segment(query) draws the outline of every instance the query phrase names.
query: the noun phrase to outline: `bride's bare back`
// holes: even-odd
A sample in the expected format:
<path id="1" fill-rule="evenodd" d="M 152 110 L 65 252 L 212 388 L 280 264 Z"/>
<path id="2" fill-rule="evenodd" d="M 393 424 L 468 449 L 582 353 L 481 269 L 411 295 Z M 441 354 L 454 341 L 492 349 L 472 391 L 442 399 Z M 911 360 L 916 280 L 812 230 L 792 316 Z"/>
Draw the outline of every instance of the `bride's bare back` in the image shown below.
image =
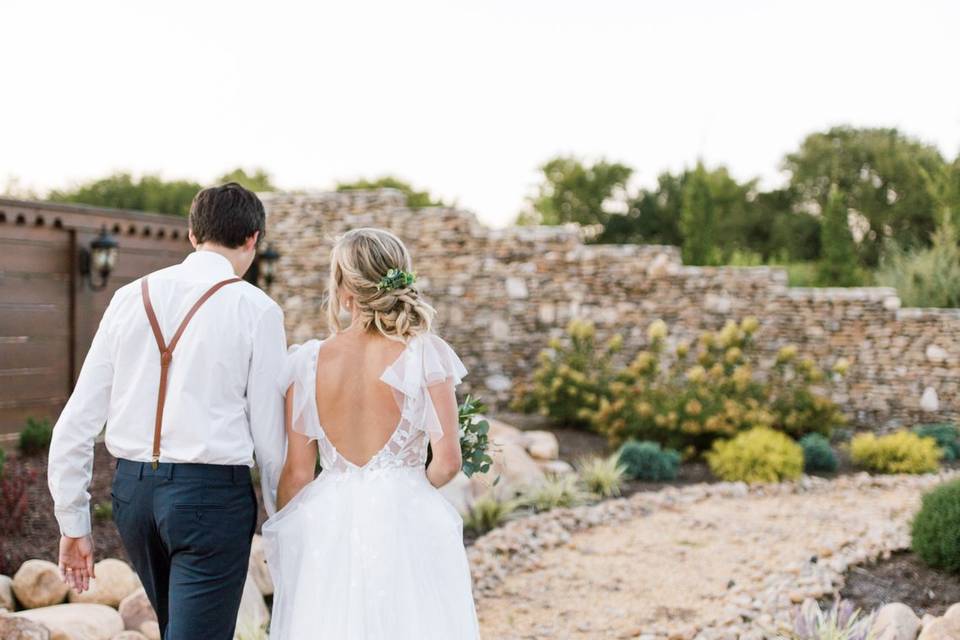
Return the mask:
<path id="1" fill-rule="evenodd" d="M 381 375 L 403 352 L 404 344 L 387 338 L 376 332 L 362 332 L 348 331 L 337 334 L 323 343 L 318 352 L 316 399 L 319 420 L 327 437 L 342 457 L 360 468 L 371 460 L 389 441 L 402 416 L 393 389 L 380 380 Z"/>

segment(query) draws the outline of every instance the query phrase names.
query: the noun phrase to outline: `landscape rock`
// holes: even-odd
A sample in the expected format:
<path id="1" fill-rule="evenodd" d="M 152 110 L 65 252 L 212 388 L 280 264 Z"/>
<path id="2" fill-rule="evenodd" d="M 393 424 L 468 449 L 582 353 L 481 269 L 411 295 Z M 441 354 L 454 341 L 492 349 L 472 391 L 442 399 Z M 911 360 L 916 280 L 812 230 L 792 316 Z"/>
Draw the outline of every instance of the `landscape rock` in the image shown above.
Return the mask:
<path id="1" fill-rule="evenodd" d="M 255 535 L 252 542 L 248 572 L 252 577 L 262 595 L 267 596 L 273 595 L 274 591 L 274 587 L 263 549 L 263 541 L 261 535 Z"/>
<path id="2" fill-rule="evenodd" d="M 25 561 L 13 578 L 12 589 L 16 598 L 24 608 L 30 609 L 55 605 L 63 602 L 67 595 L 69 588 L 61 578 L 58 566 L 51 562 L 43 560 L 34 559 Z"/>
<path id="3" fill-rule="evenodd" d="M 41 624 L 16 616 L 4 613 L 0 613 L 0 639 L 5 640 L 50 640 L 50 633 L 48 629 Z"/>
<path id="4" fill-rule="evenodd" d="M 566 461 L 557 459 L 559 460 L 550 460 L 538 461 L 538 465 L 545 474 L 560 476 L 570 474 L 575 472 L 575 468 Z"/>
<path id="5" fill-rule="evenodd" d="M 559 456 L 559 442 L 556 435 L 548 431 L 528 431 L 524 433 L 524 438 L 527 451 L 533 458 L 540 460 L 556 460 Z"/>
<path id="6" fill-rule="evenodd" d="M 521 446 L 525 444 L 524 432 L 513 426 L 498 420 L 485 416 L 490 427 L 488 434 L 490 441 L 495 444 L 509 441 Z"/>
<path id="7" fill-rule="evenodd" d="M 259 589 L 249 574 L 245 582 L 240 606 L 237 619 L 237 629 L 248 632 L 265 628 L 268 624 L 270 619 L 270 613 Z"/>
<path id="8" fill-rule="evenodd" d="M 928 624 L 925 624 L 917 640 L 956 640 L 960 639 L 960 602 L 950 607 L 942 617 L 937 618 Z"/>
<path id="9" fill-rule="evenodd" d="M 16 608 L 12 584 L 13 583 L 12 578 L 4 575 L 0 575 L 0 609 L 6 609 L 13 612 Z"/>
<path id="10" fill-rule="evenodd" d="M 22 611 L 13 615 L 42 624 L 51 632 L 50 640 L 109 640 L 124 631 L 123 619 L 116 610 L 106 605 L 87 603 L 74 603 L 72 604 L 62 604 Z"/>
<path id="11" fill-rule="evenodd" d="M 127 630 L 113 637 L 111 640 L 148 640 L 148 638 L 139 632 Z"/>
<path id="12" fill-rule="evenodd" d="M 486 474 L 477 473 L 472 476 L 471 482 L 475 488 L 473 495 L 478 495 L 492 486 L 497 477 L 501 478 L 495 489 L 498 495 L 507 495 L 524 487 L 537 485 L 544 481 L 544 473 L 536 462 L 528 454 L 524 447 L 513 442 L 505 440 L 497 443 L 496 449 L 490 453 L 495 462 Z"/>
<path id="13" fill-rule="evenodd" d="M 461 472 L 454 477 L 455 478 L 439 489 L 442 496 L 461 514 L 465 514 L 473 504 L 474 499 L 473 490 L 470 479 L 466 475 Z"/>
<path id="14" fill-rule="evenodd" d="M 116 559 L 105 559 L 95 564 L 95 571 L 96 579 L 91 581 L 90 589 L 82 594 L 70 589 L 69 598 L 70 603 L 84 603 L 103 604 L 114 608 L 118 607 L 123 599 L 141 587 L 140 582 L 134 571 L 126 562 Z"/>
<path id="15" fill-rule="evenodd" d="M 129 630 L 140 631 L 145 623 L 152 622 L 157 623 L 157 616 L 144 590 L 140 588 L 127 596 L 119 603 L 119 612 L 124 622 L 124 629 Z"/>
<path id="16" fill-rule="evenodd" d="M 902 603 L 890 603 L 880 608 L 877 612 L 875 621 L 872 629 L 874 636 L 873 640 L 915 640 L 921 628 L 921 622 L 911 608 Z"/>

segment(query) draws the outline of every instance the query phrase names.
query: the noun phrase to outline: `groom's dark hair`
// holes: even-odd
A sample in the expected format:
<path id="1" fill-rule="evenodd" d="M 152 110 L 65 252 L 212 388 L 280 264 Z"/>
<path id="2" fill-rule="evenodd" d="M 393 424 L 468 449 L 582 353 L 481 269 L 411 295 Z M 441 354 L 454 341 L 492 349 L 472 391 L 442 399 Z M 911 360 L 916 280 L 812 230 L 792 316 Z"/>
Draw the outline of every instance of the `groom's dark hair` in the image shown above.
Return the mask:
<path id="1" fill-rule="evenodd" d="M 230 248 L 236 248 L 243 244 L 250 236 L 259 231 L 258 242 L 263 239 L 265 232 L 265 212 L 262 202 L 254 193 L 234 182 L 230 182 L 220 186 L 203 189 L 194 197 L 190 210 L 189 225 L 198 243 L 211 242 Z"/>

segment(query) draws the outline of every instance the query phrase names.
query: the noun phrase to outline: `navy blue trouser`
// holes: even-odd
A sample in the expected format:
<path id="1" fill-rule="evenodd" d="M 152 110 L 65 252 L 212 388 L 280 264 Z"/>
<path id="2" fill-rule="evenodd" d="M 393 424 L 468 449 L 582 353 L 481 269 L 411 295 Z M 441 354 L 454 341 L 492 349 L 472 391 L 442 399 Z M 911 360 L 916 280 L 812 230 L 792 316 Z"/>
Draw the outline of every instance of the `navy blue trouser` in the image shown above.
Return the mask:
<path id="1" fill-rule="evenodd" d="M 251 541 L 256 528 L 257 505 L 248 467 L 242 466 L 161 463 L 155 471 L 149 463 L 118 460 L 113 486 L 113 516 L 128 555 L 158 616 L 163 640 L 232 640 L 248 566 Z"/>

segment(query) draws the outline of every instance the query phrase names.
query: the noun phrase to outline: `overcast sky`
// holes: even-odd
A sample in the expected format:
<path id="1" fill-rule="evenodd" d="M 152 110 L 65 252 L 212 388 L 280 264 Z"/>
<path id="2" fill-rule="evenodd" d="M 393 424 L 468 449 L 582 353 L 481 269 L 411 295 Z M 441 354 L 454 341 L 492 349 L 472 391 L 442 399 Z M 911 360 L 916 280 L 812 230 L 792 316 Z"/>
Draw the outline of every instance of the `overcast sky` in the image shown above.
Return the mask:
<path id="1" fill-rule="evenodd" d="M 778 161 L 808 133 L 837 123 L 896 127 L 936 145 L 951 159 L 960 149 L 960 3 L 955 0 L 577 0 L 487 0 L 193 1 L 3 0 L 0 4 L 0 188 L 10 175 L 40 192 L 123 169 L 207 181 L 235 166 L 264 167 L 282 188 L 329 188 L 339 179 L 394 173 L 476 212 L 485 221 L 498 226 L 511 221 L 536 182 L 536 167 L 556 153 L 623 161 L 636 169 L 636 184 L 652 184 L 660 171 L 681 169 L 702 157 L 710 164 L 725 163 L 738 178 L 761 177 L 768 186 L 782 181 Z"/>

